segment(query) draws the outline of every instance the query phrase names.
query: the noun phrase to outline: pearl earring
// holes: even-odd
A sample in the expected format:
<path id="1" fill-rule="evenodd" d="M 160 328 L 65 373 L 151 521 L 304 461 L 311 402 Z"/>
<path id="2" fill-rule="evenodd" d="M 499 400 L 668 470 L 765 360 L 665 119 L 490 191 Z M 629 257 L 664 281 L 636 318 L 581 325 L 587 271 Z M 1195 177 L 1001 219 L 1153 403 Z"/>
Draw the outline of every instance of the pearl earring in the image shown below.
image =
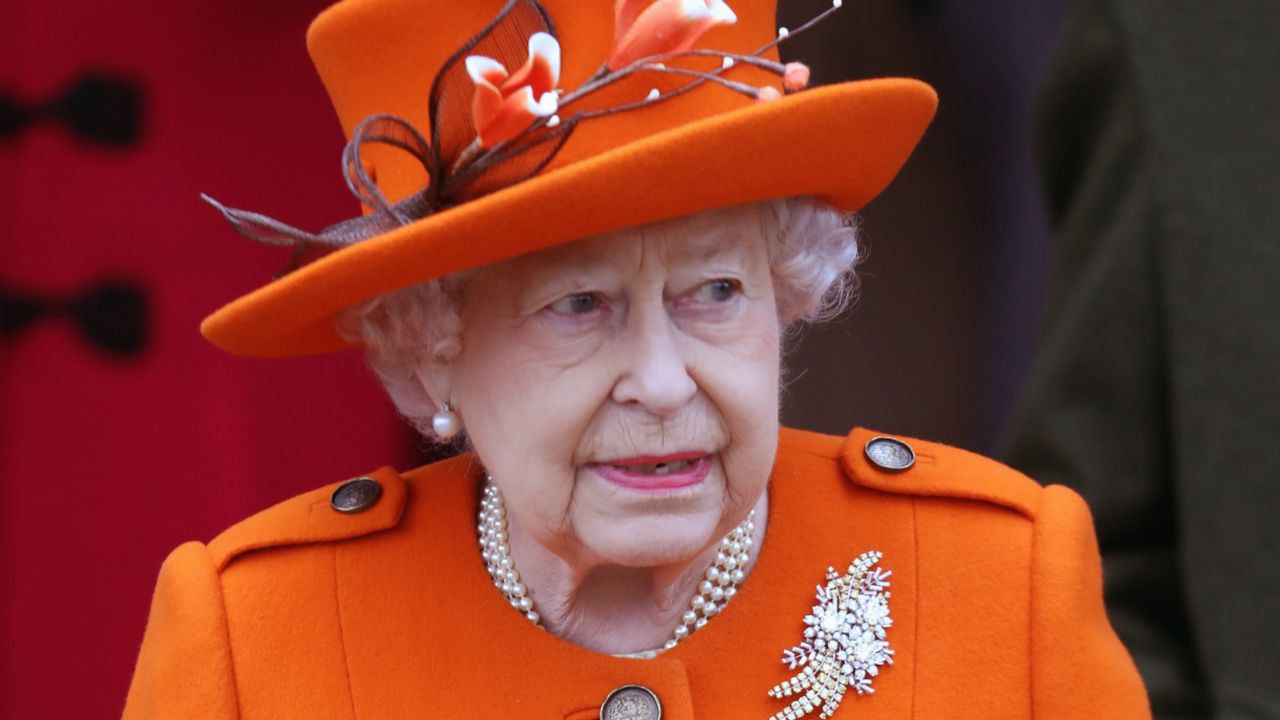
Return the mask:
<path id="1" fill-rule="evenodd" d="M 461 428 L 461 422 L 459 417 L 451 410 L 450 406 L 447 402 L 442 404 L 440 408 L 432 417 L 432 426 L 433 430 L 438 437 L 443 440 L 449 440 L 459 432 Z"/>

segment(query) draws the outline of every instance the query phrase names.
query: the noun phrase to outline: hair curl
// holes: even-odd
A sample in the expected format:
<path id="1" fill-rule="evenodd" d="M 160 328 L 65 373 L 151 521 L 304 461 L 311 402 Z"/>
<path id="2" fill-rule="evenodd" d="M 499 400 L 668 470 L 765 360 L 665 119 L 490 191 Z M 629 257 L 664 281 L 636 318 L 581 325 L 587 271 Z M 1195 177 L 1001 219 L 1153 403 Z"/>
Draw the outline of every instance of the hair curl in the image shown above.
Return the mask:
<path id="1" fill-rule="evenodd" d="M 464 271 L 394 291 L 345 311 L 339 325 L 344 337 L 363 346 L 368 363 L 382 383 L 398 412 L 425 438 L 433 438 L 432 419 L 438 405 L 427 392 L 423 373 L 433 364 L 450 361 L 460 353 L 463 327 L 461 311 L 466 285 L 473 271 Z M 834 319 L 846 309 L 857 293 L 856 267 L 861 255 L 857 218 L 813 198 L 785 198 L 744 206 L 709 211 L 703 215 L 737 216 L 747 208 L 755 208 L 767 245 L 779 315 L 785 337 L 792 337 L 807 324 Z"/>

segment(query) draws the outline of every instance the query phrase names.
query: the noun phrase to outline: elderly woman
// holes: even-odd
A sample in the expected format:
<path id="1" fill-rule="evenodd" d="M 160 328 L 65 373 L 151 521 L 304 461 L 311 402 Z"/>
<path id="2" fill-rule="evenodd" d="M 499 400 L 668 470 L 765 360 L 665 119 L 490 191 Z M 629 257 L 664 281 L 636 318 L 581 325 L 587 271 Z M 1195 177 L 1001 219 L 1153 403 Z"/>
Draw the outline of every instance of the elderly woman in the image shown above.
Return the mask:
<path id="1" fill-rule="evenodd" d="M 802 92 L 807 69 L 777 64 L 771 1 L 616 2 L 419 3 L 412 0 L 345 0 L 312 27 L 310 47 L 352 139 L 342 159 L 349 183 L 371 212 L 312 235 L 258 214 L 217 206 L 242 234 L 299 249 L 293 271 L 211 316 L 203 330 L 218 345 L 246 355 L 292 355 L 360 345 L 401 413 L 427 437 L 459 446 L 457 457 L 402 474 L 387 468 L 292 499 L 234 526 L 208 544 L 182 545 L 163 566 L 125 717 L 290 718 L 504 717 L 583 718 L 1142 718 L 1146 696 L 1102 609 L 1099 566 L 1087 509 L 1068 489 L 1042 487 L 994 462 L 937 444 L 856 430 L 842 439 L 778 427 L 782 340 L 801 324 L 839 312 L 851 294 L 859 240 L 849 214 L 881 190 L 905 160 L 934 112 L 933 91 L 914 80 L 867 81 Z"/>

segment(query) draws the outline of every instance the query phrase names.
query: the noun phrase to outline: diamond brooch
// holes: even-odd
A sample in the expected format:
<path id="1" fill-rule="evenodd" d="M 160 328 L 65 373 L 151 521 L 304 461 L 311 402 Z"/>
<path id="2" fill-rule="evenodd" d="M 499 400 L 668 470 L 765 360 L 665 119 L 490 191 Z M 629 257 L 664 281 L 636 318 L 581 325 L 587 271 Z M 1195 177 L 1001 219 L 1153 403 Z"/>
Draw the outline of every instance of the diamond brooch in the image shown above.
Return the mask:
<path id="1" fill-rule="evenodd" d="M 848 688 L 853 688 L 859 695 L 873 692 L 872 683 L 882 665 L 892 664 L 894 652 L 886 639 L 886 630 L 892 623 L 888 606 L 890 573 L 877 566 L 882 556 L 879 551 L 868 551 L 854 560 L 842 576 L 831 566 L 826 572 L 826 585 L 817 585 L 817 603 L 805 618 L 804 641 L 783 653 L 782 662 L 790 669 L 804 668 L 794 676 L 769 690 L 768 695 L 776 699 L 795 698 L 788 706 L 774 715 L 771 720 L 795 720 L 817 711 L 821 720 L 829 719 L 838 708 Z"/>

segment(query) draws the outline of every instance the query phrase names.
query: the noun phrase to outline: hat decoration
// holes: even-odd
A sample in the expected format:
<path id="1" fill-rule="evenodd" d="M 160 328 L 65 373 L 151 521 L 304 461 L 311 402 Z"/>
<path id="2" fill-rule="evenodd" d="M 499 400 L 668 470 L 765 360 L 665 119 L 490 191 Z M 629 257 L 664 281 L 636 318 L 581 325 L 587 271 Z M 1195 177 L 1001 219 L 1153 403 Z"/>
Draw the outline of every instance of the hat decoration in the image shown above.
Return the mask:
<path id="1" fill-rule="evenodd" d="M 551 16 L 537 0 L 509 0 L 494 19 L 447 58 L 433 80 L 428 97 L 429 137 L 401 116 L 383 113 L 369 115 L 355 127 L 341 157 L 346 186 L 371 212 L 310 233 L 261 214 L 227 207 L 205 194 L 201 198 L 217 209 L 239 234 L 265 244 L 297 248 L 280 276 L 298 268 L 309 248 L 340 249 L 534 177 L 551 162 L 580 123 L 661 103 L 708 83 L 767 103 L 782 96 L 773 85 L 758 87 L 724 77 L 725 71 L 742 62 L 781 77 L 784 92 L 794 93 L 808 86 L 809 69 L 801 63 L 779 63 L 763 55 L 780 43 L 816 25 L 841 7 L 839 0 L 795 30 L 780 29 L 776 37 L 748 54 L 692 48 L 713 27 L 735 24 L 737 18 L 725 0 L 615 0 L 613 46 L 599 69 L 574 90 L 559 89 L 561 50 Z M 427 185 L 393 204 L 379 188 L 362 155 L 365 145 L 384 144 L 410 155 L 426 170 Z M 619 81 L 643 73 L 682 76 L 689 80 L 661 94 L 656 87 L 646 95 L 603 106 L 591 104 L 600 91 Z M 706 71 L 667 64 L 691 57 L 719 58 L 720 66 Z"/>

